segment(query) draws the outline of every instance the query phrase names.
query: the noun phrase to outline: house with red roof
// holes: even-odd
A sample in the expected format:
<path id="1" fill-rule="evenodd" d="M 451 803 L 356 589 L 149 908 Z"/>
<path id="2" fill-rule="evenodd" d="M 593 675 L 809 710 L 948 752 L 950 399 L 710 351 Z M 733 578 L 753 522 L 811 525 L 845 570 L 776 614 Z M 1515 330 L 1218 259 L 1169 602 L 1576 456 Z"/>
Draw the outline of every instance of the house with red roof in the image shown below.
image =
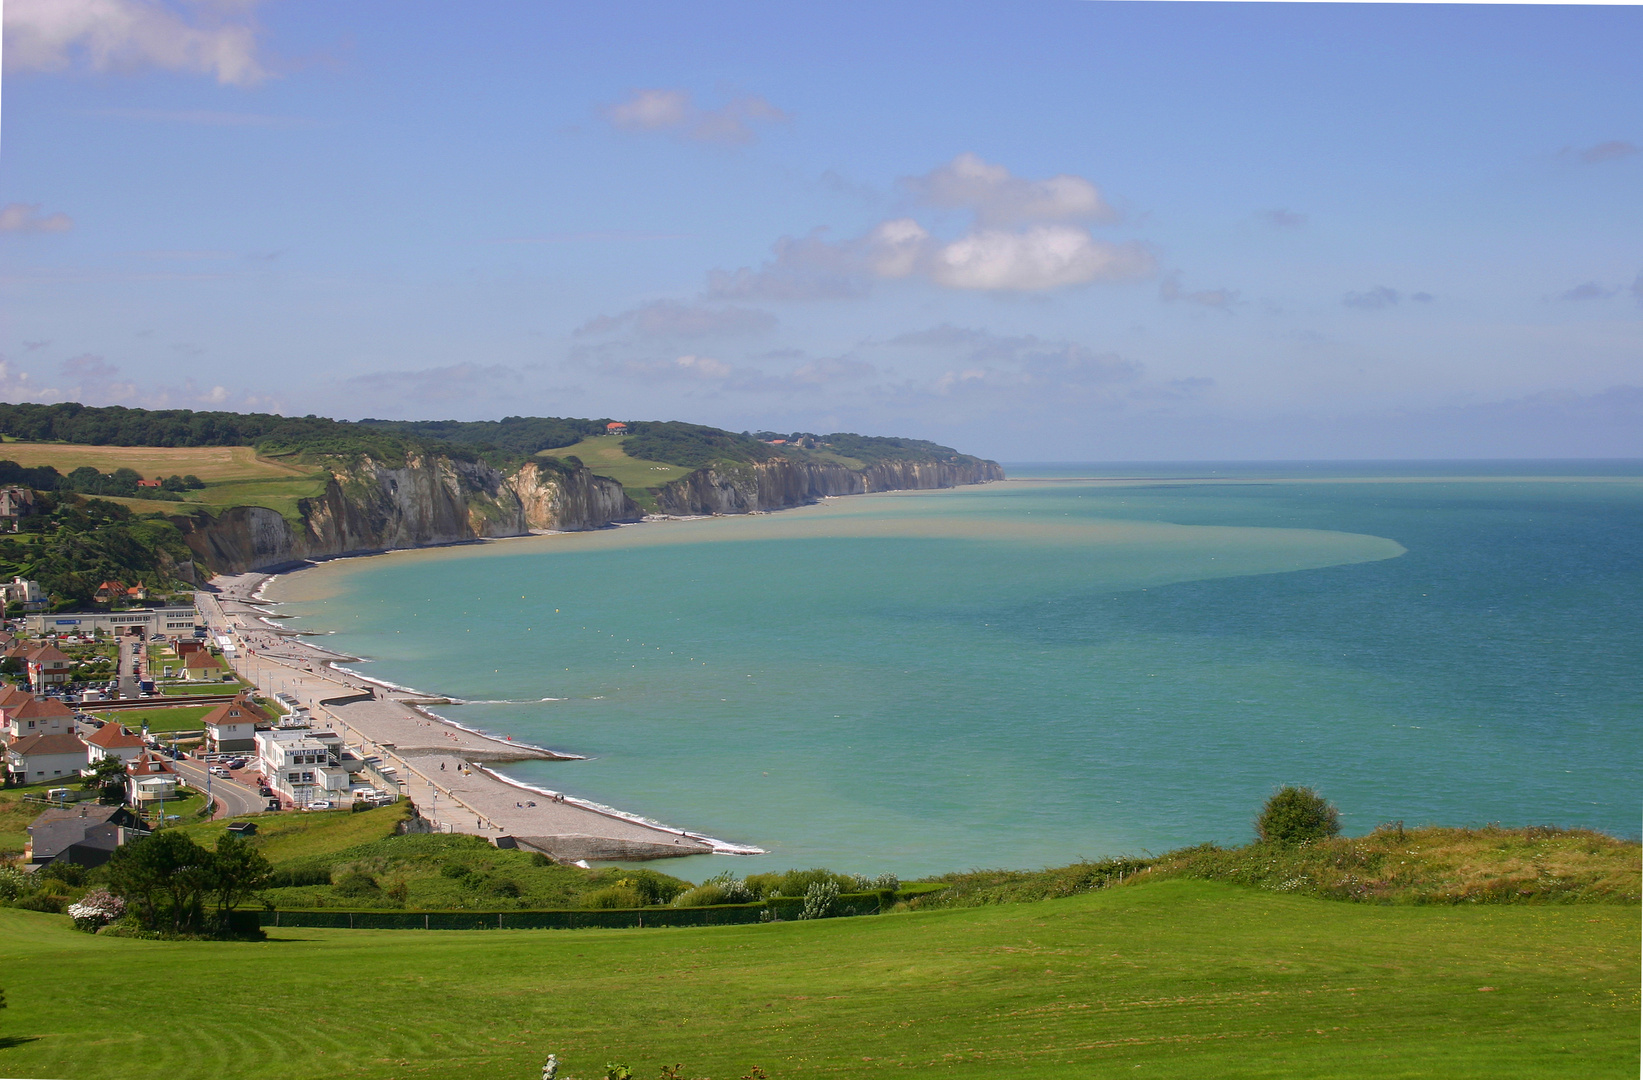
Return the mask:
<path id="1" fill-rule="evenodd" d="M 93 597 L 94 601 L 100 603 L 108 603 L 125 596 L 127 587 L 123 582 L 116 580 L 109 580 L 100 584 Z"/>
<path id="2" fill-rule="evenodd" d="M 36 693 L 48 685 L 65 684 L 70 681 L 74 661 L 54 646 L 49 644 L 37 648 L 28 653 L 25 660 L 30 683 Z"/>
<path id="3" fill-rule="evenodd" d="M 271 723 L 270 715 L 253 703 L 247 694 L 241 694 L 232 701 L 217 707 L 203 718 L 208 752 L 221 753 L 246 752 L 257 750 L 255 735 L 259 723 L 266 727 Z"/>
<path id="4" fill-rule="evenodd" d="M 173 764 L 165 759 L 145 750 L 133 761 L 128 764 L 126 770 L 128 781 L 129 801 L 140 806 L 151 801 L 174 798 L 179 780 L 177 772 Z"/>
<path id="5" fill-rule="evenodd" d="M 104 758 L 116 758 L 127 765 L 139 758 L 147 746 L 142 737 L 117 723 L 109 722 L 84 740 L 87 747 L 87 764 L 93 766 Z"/>
<path id="6" fill-rule="evenodd" d="M 0 707 L 4 710 L 4 731 L 8 741 L 40 734 L 73 734 L 76 730 L 73 711 L 60 701 L 53 699 L 40 699 L 27 694 L 9 696 L 9 702 Z"/>
<path id="7" fill-rule="evenodd" d="M 29 736 L 8 743 L 5 753 L 7 775 L 11 782 L 19 784 L 40 782 L 58 778 L 78 778 L 87 763 L 87 745 L 75 734 L 55 733 Z"/>
<path id="8" fill-rule="evenodd" d="M 609 422 L 606 426 L 606 435 L 627 435 L 629 426 L 622 422 Z"/>

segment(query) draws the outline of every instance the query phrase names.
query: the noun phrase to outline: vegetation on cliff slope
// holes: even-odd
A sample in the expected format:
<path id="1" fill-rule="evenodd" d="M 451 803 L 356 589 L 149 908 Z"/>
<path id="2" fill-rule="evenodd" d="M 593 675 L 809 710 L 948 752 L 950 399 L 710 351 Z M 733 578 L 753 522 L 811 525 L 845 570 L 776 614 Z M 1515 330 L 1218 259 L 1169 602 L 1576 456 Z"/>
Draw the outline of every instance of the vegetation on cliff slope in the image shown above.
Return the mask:
<path id="1" fill-rule="evenodd" d="M 176 568 L 193 557 L 177 528 L 161 515 L 137 515 L 121 503 L 64 492 L 36 491 L 35 513 L 21 519 L 19 532 L 0 538 L 0 581 L 18 577 L 38 581 L 46 591 L 55 610 L 89 605 L 102 582 L 115 579 L 129 587 L 143 585 L 156 594 L 180 587 Z"/>

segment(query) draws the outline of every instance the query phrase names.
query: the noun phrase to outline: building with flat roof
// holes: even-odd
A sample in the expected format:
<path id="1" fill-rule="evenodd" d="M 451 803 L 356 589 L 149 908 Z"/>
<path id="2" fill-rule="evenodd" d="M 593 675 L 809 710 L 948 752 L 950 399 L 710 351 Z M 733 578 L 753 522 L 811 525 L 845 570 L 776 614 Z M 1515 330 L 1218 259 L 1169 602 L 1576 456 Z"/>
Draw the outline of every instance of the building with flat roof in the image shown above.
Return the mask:
<path id="1" fill-rule="evenodd" d="M 204 620 L 193 605 L 116 611 L 89 611 L 48 614 L 40 613 L 25 615 L 26 632 L 35 636 L 50 634 L 93 634 L 99 630 L 110 633 L 124 633 L 136 628 L 149 637 L 162 635 L 191 634 L 196 627 L 204 626 Z"/>

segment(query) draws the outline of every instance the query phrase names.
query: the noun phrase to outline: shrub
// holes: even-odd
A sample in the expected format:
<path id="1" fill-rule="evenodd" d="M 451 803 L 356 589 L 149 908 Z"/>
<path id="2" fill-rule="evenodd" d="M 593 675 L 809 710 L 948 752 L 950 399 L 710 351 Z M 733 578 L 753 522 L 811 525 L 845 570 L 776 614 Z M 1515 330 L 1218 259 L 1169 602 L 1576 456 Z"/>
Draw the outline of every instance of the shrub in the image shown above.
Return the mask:
<path id="1" fill-rule="evenodd" d="M 1340 830 L 1338 810 L 1311 787 L 1284 786 L 1268 799 L 1255 822 L 1256 834 L 1263 843 L 1294 844 L 1334 837 Z"/>
<path id="2" fill-rule="evenodd" d="M 110 893 L 105 889 L 98 888 L 90 891 L 78 902 L 68 907 L 67 913 L 74 922 L 76 928 L 89 933 L 95 933 L 104 926 L 122 917 L 127 910 L 123 899 Z"/>
<path id="3" fill-rule="evenodd" d="M 373 877 L 358 870 L 349 870 L 338 877 L 334 883 L 334 888 L 340 895 L 352 897 L 363 897 L 380 895 L 381 888 Z"/>
<path id="4" fill-rule="evenodd" d="M 14 901 L 32 889 L 32 884 L 27 874 L 17 868 L 8 866 L 0 866 L 0 901 Z"/>
<path id="5" fill-rule="evenodd" d="M 582 899 L 582 906 L 594 909 L 624 909 L 644 906 L 641 896 L 630 884 L 622 883 L 588 893 Z"/>
<path id="6" fill-rule="evenodd" d="M 839 887 L 836 882 L 829 880 L 813 882 L 805 891 L 803 909 L 798 918 L 803 919 L 818 919 L 828 917 L 832 912 L 839 895 Z"/>
<path id="7" fill-rule="evenodd" d="M 328 885 L 332 883 L 333 868 L 329 865 L 321 866 L 310 865 L 277 869 L 272 873 L 268 887 L 277 888 Z"/>
<path id="8" fill-rule="evenodd" d="M 464 878 L 470 871 L 468 866 L 459 862 L 448 862 L 441 865 L 440 872 L 443 877 L 454 879 Z"/>

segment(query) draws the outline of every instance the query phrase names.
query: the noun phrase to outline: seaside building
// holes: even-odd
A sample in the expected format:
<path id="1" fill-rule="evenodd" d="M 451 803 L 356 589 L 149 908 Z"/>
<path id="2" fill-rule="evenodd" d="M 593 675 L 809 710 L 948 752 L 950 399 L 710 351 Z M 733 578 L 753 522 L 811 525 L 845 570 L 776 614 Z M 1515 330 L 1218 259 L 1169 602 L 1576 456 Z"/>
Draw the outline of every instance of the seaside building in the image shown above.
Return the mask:
<path id="1" fill-rule="evenodd" d="M 25 611 L 38 611 L 49 605 L 49 599 L 44 589 L 38 582 L 26 580 L 17 576 L 10 583 L 0 584 L 0 595 L 7 606 L 13 603 L 21 604 Z"/>
<path id="2" fill-rule="evenodd" d="M 257 750 L 255 735 L 258 724 L 266 725 L 271 722 L 270 716 L 259 707 L 252 703 L 248 695 L 242 694 L 233 701 L 217 707 L 203 718 L 208 753 L 248 752 Z"/>
<path id="3" fill-rule="evenodd" d="M 101 759 L 111 757 L 116 758 L 128 766 L 144 752 L 146 744 L 141 737 L 118 723 L 110 722 L 86 738 L 88 765 L 94 766 Z"/>
<path id="4" fill-rule="evenodd" d="M 175 767 L 165 759 L 145 750 L 133 761 L 128 764 L 126 769 L 129 801 L 139 806 L 164 799 L 175 799 L 179 778 Z"/>
<path id="5" fill-rule="evenodd" d="M 98 631 L 112 633 L 128 633 L 134 630 L 149 637 L 164 635 L 191 634 L 195 628 L 204 626 L 204 620 L 194 606 L 170 606 L 113 612 L 109 611 L 72 612 L 52 614 L 37 613 L 25 617 L 25 628 L 30 635 L 67 634 L 93 635 Z"/>
<path id="6" fill-rule="evenodd" d="M 255 734 L 259 770 L 280 797 L 301 808 L 317 801 L 343 800 L 351 797 L 352 777 L 364 768 L 364 760 L 345 750 L 342 737 L 335 732 L 289 729 L 260 731 Z"/>
<path id="7" fill-rule="evenodd" d="M 75 662 L 54 646 L 50 644 L 36 648 L 27 654 L 25 661 L 29 681 L 34 691 L 39 693 L 45 686 L 65 684 L 71 680 L 71 673 Z"/>
<path id="8" fill-rule="evenodd" d="M 11 783 L 33 783 L 63 777 L 78 778 L 87 765 L 88 755 L 86 744 L 75 734 L 55 733 L 33 735 L 9 742 L 6 749 L 6 770 Z"/>
<path id="9" fill-rule="evenodd" d="M 7 741 L 43 734 L 75 734 L 76 730 L 73 711 L 60 701 L 53 699 L 40 699 L 9 686 L 6 693 L 0 697 L 0 716 L 3 720 Z"/>

